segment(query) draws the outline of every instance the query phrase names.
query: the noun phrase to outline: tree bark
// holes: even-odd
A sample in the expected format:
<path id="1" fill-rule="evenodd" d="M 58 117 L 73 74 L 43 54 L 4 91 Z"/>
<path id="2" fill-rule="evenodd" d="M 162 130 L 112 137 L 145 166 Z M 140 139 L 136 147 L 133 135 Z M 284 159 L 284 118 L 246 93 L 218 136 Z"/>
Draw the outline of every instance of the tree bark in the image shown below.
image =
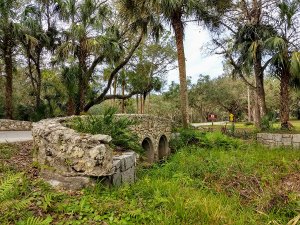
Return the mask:
<path id="1" fill-rule="evenodd" d="M 251 122 L 251 103 L 250 92 L 250 88 L 248 85 L 247 90 L 247 94 L 248 108 L 248 122 Z"/>
<path id="2" fill-rule="evenodd" d="M 178 60 L 179 72 L 180 88 L 181 110 L 183 127 L 187 128 L 189 123 L 188 108 L 188 95 L 187 88 L 186 73 L 186 69 L 185 56 L 183 38 L 184 40 L 184 29 L 183 24 L 181 18 L 182 15 L 181 12 L 178 12 L 173 15 L 172 20 L 172 26 L 174 30 L 176 41 Z"/>
<path id="3" fill-rule="evenodd" d="M 290 75 L 289 71 L 283 71 L 281 75 L 280 90 L 280 114 L 281 128 L 284 129 L 289 129 L 289 123 L 288 125 L 289 117 L 289 87 Z"/>
<path id="4" fill-rule="evenodd" d="M 41 93 L 42 77 L 40 65 L 40 56 L 41 52 L 36 53 L 38 54 L 37 62 L 35 66 L 36 66 L 37 75 L 36 92 L 36 109 L 39 109 L 41 105 Z"/>
<path id="5" fill-rule="evenodd" d="M 140 114 L 143 114 L 143 110 L 144 112 L 143 107 L 143 96 L 144 95 L 140 94 Z"/>
<path id="6" fill-rule="evenodd" d="M 138 115 L 139 113 L 139 94 L 137 94 L 136 97 L 136 111 Z"/>
<path id="7" fill-rule="evenodd" d="M 257 98 L 256 101 L 256 112 L 257 122 L 256 124 L 259 128 L 261 124 L 261 118 L 266 115 L 267 110 L 266 105 L 265 97 L 264 82 L 264 70 L 262 64 L 262 59 L 261 50 L 259 46 L 256 51 L 256 55 L 254 61 L 254 71 L 255 75 L 256 91 Z"/>
<path id="8" fill-rule="evenodd" d="M 12 119 L 13 117 L 13 103 L 12 105 L 13 99 L 13 73 L 13 62 L 12 58 L 13 50 L 12 44 L 9 36 L 8 33 L 4 39 L 5 39 L 4 55 L 5 71 L 6 78 L 5 95 L 5 118 L 8 119 Z"/>
<path id="9" fill-rule="evenodd" d="M 67 104 L 67 115 L 70 116 L 74 115 L 75 113 L 75 107 L 76 109 L 75 104 L 73 97 L 70 96 L 68 99 Z"/>
<path id="10" fill-rule="evenodd" d="M 122 85 L 122 96 L 125 96 L 125 82 L 123 78 Z M 122 99 L 122 112 L 124 115 L 125 111 L 125 99 Z"/>

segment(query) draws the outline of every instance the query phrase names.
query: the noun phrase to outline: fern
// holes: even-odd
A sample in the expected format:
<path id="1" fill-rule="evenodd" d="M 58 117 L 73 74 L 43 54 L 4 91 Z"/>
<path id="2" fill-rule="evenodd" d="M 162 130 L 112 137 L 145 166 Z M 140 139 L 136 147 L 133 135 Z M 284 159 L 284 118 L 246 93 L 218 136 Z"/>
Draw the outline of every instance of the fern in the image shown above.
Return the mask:
<path id="1" fill-rule="evenodd" d="M 9 224 L 13 223 L 20 218 L 25 217 L 28 211 L 26 210 L 29 206 L 31 204 L 32 198 L 25 198 L 21 196 L 23 189 L 24 182 L 23 173 L 16 174 L 9 174 L 0 181 L 0 223 L 5 225 L 5 223 Z"/>
<path id="2" fill-rule="evenodd" d="M 2 202 L 6 200 L 11 197 L 14 193 L 12 190 L 15 190 L 15 187 L 18 182 L 20 182 L 21 179 L 23 175 L 22 173 L 17 173 L 19 174 L 13 174 L 9 175 L 1 180 L 0 183 L 0 206 Z"/>
<path id="3" fill-rule="evenodd" d="M 42 204 L 41 208 L 45 211 L 47 211 L 48 207 L 51 207 L 52 205 L 54 195 L 51 193 L 47 193 L 42 200 Z"/>
<path id="4" fill-rule="evenodd" d="M 27 220 L 23 221 L 20 221 L 16 224 L 19 225 L 48 225 L 52 222 L 52 218 L 49 216 L 45 219 L 38 217 L 28 217 Z"/>

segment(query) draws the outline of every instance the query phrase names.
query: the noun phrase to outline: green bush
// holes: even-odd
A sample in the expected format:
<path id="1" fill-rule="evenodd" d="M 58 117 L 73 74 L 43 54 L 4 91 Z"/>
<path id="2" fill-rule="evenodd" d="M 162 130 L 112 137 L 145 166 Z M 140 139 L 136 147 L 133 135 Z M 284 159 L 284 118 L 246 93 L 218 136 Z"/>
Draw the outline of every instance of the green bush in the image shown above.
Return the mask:
<path id="1" fill-rule="evenodd" d="M 112 145 L 117 148 L 123 150 L 132 150 L 141 153 L 143 148 L 139 144 L 138 137 L 130 131 L 129 127 L 135 124 L 135 122 L 130 120 L 127 118 L 115 118 L 116 109 L 113 108 L 109 108 L 105 111 L 103 116 L 94 116 L 90 115 L 85 117 L 77 117 L 72 120 L 68 125 L 72 128 L 79 132 L 85 133 L 96 134 L 104 134 L 112 136 Z"/>
<path id="2" fill-rule="evenodd" d="M 201 132 L 197 130 L 189 128 L 190 129 L 179 129 L 177 134 L 175 138 L 173 138 L 170 142 L 170 146 L 173 151 L 178 150 L 181 148 L 189 146 L 196 146 L 209 149 L 214 148 L 220 148 L 228 150 L 229 149 L 235 149 L 244 146 L 242 141 L 234 138 L 232 138 L 219 132 L 206 132 L 208 133 Z"/>
<path id="3" fill-rule="evenodd" d="M 203 143 L 203 139 L 205 139 L 205 134 L 200 132 L 197 130 L 190 128 L 186 129 L 178 129 L 176 133 L 176 137 L 174 138 L 170 141 L 170 148 L 174 151 L 187 146 L 194 145 L 202 145 Z"/>

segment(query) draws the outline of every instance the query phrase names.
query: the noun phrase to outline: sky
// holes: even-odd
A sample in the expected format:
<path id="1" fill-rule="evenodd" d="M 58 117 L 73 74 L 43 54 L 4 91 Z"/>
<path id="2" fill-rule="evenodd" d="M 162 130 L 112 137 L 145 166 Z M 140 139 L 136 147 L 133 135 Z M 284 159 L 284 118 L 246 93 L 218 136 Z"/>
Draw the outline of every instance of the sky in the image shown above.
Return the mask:
<path id="1" fill-rule="evenodd" d="M 209 31 L 202 29 L 197 24 L 189 23 L 185 28 L 185 42 L 184 40 L 185 50 L 186 62 L 187 76 L 192 78 L 192 82 L 196 83 L 200 74 L 208 75 L 212 78 L 215 78 L 223 74 L 222 56 L 216 55 L 209 55 L 205 54 L 201 48 L 205 47 L 205 45 L 209 44 L 210 38 Z M 169 72 L 167 79 L 169 85 L 173 81 L 179 84 L 179 75 L 178 68 Z"/>

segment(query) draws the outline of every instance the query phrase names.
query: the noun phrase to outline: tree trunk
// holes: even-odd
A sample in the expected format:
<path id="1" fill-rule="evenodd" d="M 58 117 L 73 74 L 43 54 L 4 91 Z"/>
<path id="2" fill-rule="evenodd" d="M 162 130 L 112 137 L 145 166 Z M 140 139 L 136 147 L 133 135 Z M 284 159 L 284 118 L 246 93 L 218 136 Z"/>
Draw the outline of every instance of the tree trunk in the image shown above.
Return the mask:
<path id="1" fill-rule="evenodd" d="M 76 109 L 75 104 L 73 97 L 70 96 L 68 99 L 67 106 L 67 115 L 70 116 L 74 115 L 75 113 L 75 107 Z"/>
<path id="2" fill-rule="evenodd" d="M 125 82 L 123 79 L 122 84 L 122 96 L 125 96 Z M 122 112 L 124 115 L 125 111 L 125 99 L 122 99 Z"/>
<path id="3" fill-rule="evenodd" d="M 250 92 L 250 88 L 248 85 L 247 89 L 247 93 L 248 105 L 248 122 L 251 122 L 251 103 Z"/>
<path id="4" fill-rule="evenodd" d="M 176 40 L 178 59 L 179 72 L 180 88 L 181 109 L 183 127 L 187 128 L 189 123 L 188 108 L 188 94 L 187 90 L 186 71 L 186 65 L 185 60 L 184 45 L 183 41 L 184 37 L 184 29 L 183 24 L 181 20 L 181 12 L 177 13 L 175 13 L 172 19 L 172 26 L 174 30 Z"/>
<path id="5" fill-rule="evenodd" d="M 114 90 L 113 94 L 116 95 L 117 93 L 117 75 L 114 79 L 114 85 L 113 83 L 114 89 Z M 113 103 L 114 101 L 114 107 L 116 104 L 116 100 L 114 97 Z"/>
<path id="6" fill-rule="evenodd" d="M 143 114 L 143 107 L 144 109 L 143 104 L 143 97 L 141 93 L 140 95 L 140 114 Z"/>
<path id="7" fill-rule="evenodd" d="M 264 77 L 262 64 L 262 60 L 261 51 L 259 47 L 258 47 L 256 51 L 256 55 L 254 63 L 255 82 L 256 84 L 256 96 L 257 94 L 256 103 L 256 114 L 255 112 L 257 119 L 256 124 L 260 129 L 261 123 L 261 118 L 266 115 L 266 111 L 267 111 L 265 98 L 264 81 Z"/>
<path id="8" fill-rule="evenodd" d="M 76 107 L 75 114 L 78 115 L 81 113 L 81 110 L 83 106 L 84 102 L 84 88 L 82 71 L 80 71 L 78 79 L 78 84 L 77 82 L 78 87 L 78 91 L 79 91 L 76 98 Z"/>
<path id="9" fill-rule="evenodd" d="M 5 72 L 6 78 L 6 83 L 5 90 L 6 88 L 5 97 L 5 118 L 8 119 L 12 119 L 13 117 L 13 107 L 12 102 L 13 95 L 12 97 L 13 89 L 13 71 L 12 52 L 13 54 L 12 44 L 10 38 L 11 37 L 6 37 L 6 45 L 4 53 Z"/>
<path id="10" fill-rule="evenodd" d="M 150 114 L 151 106 L 151 92 L 149 92 L 148 101 L 148 114 Z"/>
<path id="11" fill-rule="evenodd" d="M 37 75 L 36 92 L 36 109 L 39 109 L 41 105 L 41 90 L 42 80 L 42 76 L 40 66 L 40 57 L 38 56 L 36 67 Z M 39 54 L 41 53 L 36 53 Z"/>
<path id="12" fill-rule="evenodd" d="M 289 122 L 289 87 L 290 75 L 289 71 L 283 71 L 281 75 L 280 90 L 280 114 L 281 128 L 284 129 L 289 129 L 288 120 Z"/>
<path id="13" fill-rule="evenodd" d="M 136 111 L 138 115 L 139 113 L 139 94 L 137 94 L 136 97 L 136 108 L 137 106 Z"/>

